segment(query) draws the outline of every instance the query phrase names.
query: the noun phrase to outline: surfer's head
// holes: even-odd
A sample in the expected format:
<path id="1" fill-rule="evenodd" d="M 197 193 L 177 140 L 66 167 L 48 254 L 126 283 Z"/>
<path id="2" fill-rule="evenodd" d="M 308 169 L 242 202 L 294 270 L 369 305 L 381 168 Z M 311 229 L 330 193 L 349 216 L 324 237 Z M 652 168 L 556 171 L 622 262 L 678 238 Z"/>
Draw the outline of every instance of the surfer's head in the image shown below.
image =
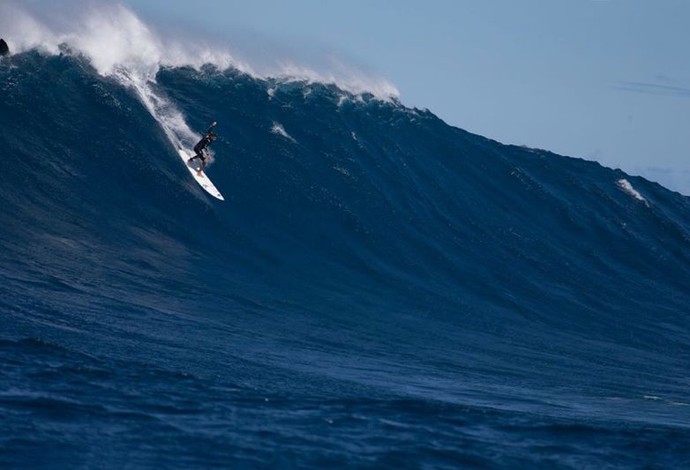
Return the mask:
<path id="1" fill-rule="evenodd" d="M 213 133 L 213 132 L 209 134 L 210 141 L 211 139 L 212 141 L 216 140 L 217 136 L 218 135 L 217 134 Z"/>

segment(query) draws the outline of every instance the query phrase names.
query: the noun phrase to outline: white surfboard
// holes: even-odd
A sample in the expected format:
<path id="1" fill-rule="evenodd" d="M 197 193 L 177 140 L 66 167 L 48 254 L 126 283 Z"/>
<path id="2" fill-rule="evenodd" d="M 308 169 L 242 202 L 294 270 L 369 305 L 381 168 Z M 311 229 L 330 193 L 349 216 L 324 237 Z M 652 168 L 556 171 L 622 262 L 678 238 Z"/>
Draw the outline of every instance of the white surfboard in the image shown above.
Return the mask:
<path id="1" fill-rule="evenodd" d="M 197 170 L 200 164 L 197 158 L 191 165 L 188 161 L 193 155 L 183 148 L 179 148 L 178 152 L 185 165 L 199 185 L 211 195 L 224 202 L 224 198 L 222 195 L 203 171 L 198 173 Z"/>

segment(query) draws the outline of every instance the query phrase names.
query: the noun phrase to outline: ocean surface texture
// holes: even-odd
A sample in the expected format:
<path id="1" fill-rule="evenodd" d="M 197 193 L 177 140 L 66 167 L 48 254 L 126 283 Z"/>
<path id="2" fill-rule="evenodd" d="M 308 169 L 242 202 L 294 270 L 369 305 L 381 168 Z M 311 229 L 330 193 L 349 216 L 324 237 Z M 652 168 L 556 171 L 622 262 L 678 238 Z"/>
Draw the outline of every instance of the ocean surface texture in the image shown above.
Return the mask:
<path id="1" fill-rule="evenodd" d="M 104 76 L 79 54 L 28 51 L 0 60 L 0 467 L 7 468 L 690 468 L 690 199 L 644 179 L 583 160 L 501 143 L 449 126 L 429 111 L 406 108 L 396 100 L 346 92 L 334 85 L 253 77 L 233 69 L 174 67 L 159 69 L 153 83 L 119 69 Z M 177 141 L 189 149 L 212 120 L 218 120 L 219 140 L 211 146 L 216 158 L 206 171 L 227 200 L 221 203 L 206 194 L 193 180 L 175 152 Z"/>

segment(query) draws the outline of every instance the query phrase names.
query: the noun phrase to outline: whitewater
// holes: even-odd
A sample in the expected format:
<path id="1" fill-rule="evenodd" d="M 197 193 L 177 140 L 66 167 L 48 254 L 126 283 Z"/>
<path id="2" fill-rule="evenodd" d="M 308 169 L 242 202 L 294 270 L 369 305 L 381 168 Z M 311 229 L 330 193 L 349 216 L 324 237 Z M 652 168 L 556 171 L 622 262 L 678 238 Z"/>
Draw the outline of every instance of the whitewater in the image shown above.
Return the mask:
<path id="1" fill-rule="evenodd" d="M 317 71 L 282 61 L 264 70 L 222 49 L 167 39 L 121 5 L 75 13 L 73 20 L 59 20 L 15 2 L 0 5 L 0 30 L 14 53 L 0 62 L 0 204 L 0 465 L 9 468 L 213 468 L 682 468 L 690 465 L 690 374 L 690 200 L 643 178 L 543 150 L 508 145 L 449 126 L 429 111 L 404 107 L 393 84 L 351 69 Z M 228 200 L 217 202 L 197 186 L 176 154 L 176 144 L 192 145 L 211 120 L 217 120 L 220 137 L 208 173 Z"/>

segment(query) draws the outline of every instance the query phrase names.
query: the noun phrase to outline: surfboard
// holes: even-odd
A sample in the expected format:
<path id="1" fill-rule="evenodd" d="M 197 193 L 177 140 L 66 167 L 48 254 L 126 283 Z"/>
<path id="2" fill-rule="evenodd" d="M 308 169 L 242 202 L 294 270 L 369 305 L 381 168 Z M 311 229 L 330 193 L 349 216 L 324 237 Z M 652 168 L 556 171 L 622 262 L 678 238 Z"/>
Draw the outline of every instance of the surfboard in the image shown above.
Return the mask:
<path id="1" fill-rule="evenodd" d="M 191 163 L 188 163 L 188 159 L 194 155 L 182 148 L 178 148 L 178 152 L 185 165 L 198 184 L 207 192 L 219 200 L 224 201 L 224 197 L 222 195 L 208 177 L 203 171 L 199 173 L 197 171 L 199 167 L 200 163 L 198 159 Z"/>

